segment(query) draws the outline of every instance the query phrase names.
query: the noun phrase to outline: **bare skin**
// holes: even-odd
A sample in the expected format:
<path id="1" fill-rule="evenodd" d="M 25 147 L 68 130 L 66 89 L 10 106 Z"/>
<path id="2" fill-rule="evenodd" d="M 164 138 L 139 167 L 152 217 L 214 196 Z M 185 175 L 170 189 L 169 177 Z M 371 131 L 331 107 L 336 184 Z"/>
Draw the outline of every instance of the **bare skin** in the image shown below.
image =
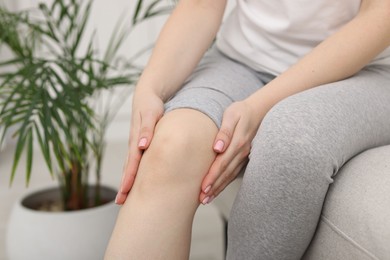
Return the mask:
<path id="1" fill-rule="evenodd" d="M 197 111 L 185 109 L 178 109 L 169 113 L 160 120 L 156 127 L 156 131 L 152 142 L 142 157 L 134 185 L 125 203 L 121 209 L 114 232 L 106 253 L 106 259 L 188 259 L 193 217 L 199 204 L 198 197 L 202 180 L 215 158 L 215 153 L 212 148 L 213 141 L 217 133 L 217 127 L 207 116 Z M 153 245 L 145 248 L 148 244 Z"/>

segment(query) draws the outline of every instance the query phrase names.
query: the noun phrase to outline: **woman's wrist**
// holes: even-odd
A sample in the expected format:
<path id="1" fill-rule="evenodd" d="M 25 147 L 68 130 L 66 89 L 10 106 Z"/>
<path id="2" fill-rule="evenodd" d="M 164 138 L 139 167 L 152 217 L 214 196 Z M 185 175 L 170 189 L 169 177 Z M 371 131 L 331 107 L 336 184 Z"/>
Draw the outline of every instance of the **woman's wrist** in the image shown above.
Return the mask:
<path id="1" fill-rule="evenodd" d="M 161 80 L 159 81 L 153 79 L 149 77 L 142 77 L 141 75 L 141 77 L 135 88 L 135 96 L 139 96 L 139 95 L 147 97 L 147 96 L 151 96 L 151 95 L 159 97 L 163 102 L 167 101 L 170 97 L 170 95 L 165 89 L 164 85 L 163 85 Z"/>
<path id="2" fill-rule="evenodd" d="M 273 98 L 272 92 L 264 91 L 262 90 L 264 89 L 260 89 L 247 98 L 245 101 L 251 109 L 252 110 L 254 114 L 260 115 L 260 117 L 264 117 L 267 112 L 271 109 L 276 102 L 274 100 L 274 96 Z"/>

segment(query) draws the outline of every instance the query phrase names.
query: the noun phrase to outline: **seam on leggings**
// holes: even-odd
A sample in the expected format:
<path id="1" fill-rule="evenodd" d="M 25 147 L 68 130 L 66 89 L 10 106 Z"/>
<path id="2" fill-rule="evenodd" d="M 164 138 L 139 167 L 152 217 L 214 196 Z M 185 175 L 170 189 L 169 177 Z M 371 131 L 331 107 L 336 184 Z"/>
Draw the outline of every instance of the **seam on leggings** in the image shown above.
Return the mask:
<path id="1" fill-rule="evenodd" d="M 333 223 L 327 218 L 323 215 L 321 215 L 321 217 L 322 221 L 326 224 L 334 231 L 338 234 L 345 240 L 347 241 L 356 248 L 365 254 L 369 257 L 376 260 L 379 260 L 379 258 L 369 251 L 362 246 L 353 239 L 346 234 Z"/>

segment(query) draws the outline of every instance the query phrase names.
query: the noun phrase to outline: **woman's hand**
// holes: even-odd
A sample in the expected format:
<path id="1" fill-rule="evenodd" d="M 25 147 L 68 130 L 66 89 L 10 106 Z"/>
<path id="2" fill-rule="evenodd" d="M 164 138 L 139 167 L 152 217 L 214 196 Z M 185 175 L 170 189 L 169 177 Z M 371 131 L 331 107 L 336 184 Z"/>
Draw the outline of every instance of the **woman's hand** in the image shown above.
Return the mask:
<path id="1" fill-rule="evenodd" d="M 251 143 L 256 134 L 264 114 L 260 111 L 255 110 L 248 100 L 236 102 L 231 105 L 225 110 L 221 127 L 215 139 L 214 146 L 214 150 L 218 155 L 210 168 L 202 183 L 202 191 L 200 195 L 200 203 L 205 204 L 210 203 L 228 184 L 234 180 L 241 170 L 248 163 L 248 157 L 251 147 Z"/>
<path id="2" fill-rule="evenodd" d="M 144 150 L 148 148 L 153 137 L 155 126 L 162 116 L 164 111 L 164 106 L 161 98 L 151 91 L 144 91 L 140 89 L 135 92 L 133 100 L 133 105 L 129 144 L 129 149 L 119 190 L 115 202 L 118 204 L 123 204 L 134 182 L 138 169 L 139 164 Z"/>

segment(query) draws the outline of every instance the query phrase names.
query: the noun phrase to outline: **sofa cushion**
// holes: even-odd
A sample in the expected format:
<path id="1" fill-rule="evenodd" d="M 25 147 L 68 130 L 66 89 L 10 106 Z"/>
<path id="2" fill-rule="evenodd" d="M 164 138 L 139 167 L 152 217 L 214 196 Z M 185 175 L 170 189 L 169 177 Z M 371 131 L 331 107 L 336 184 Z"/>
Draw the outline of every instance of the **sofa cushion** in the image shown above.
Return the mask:
<path id="1" fill-rule="evenodd" d="M 390 259 L 390 146 L 383 146 L 377 148 L 371 149 L 356 156 L 344 165 L 335 178 L 334 183 L 330 185 L 323 209 L 321 218 L 315 235 L 310 246 L 303 259 L 311 259 L 315 260 L 330 259 L 334 260 L 341 259 L 345 260 L 352 259 L 356 260 L 365 259 Z"/>

